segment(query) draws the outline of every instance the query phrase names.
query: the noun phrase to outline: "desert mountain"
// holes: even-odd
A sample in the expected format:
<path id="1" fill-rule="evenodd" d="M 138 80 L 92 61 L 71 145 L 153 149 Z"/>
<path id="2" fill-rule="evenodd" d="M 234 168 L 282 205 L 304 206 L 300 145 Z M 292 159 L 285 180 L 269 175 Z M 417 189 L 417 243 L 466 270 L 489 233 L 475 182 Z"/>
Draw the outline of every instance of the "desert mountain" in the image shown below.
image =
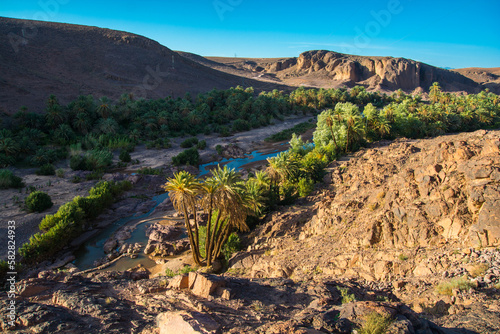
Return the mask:
<path id="1" fill-rule="evenodd" d="M 28 106 L 30 111 L 42 111 L 49 95 L 54 94 L 63 102 L 68 102 L 82 94 L 93 94 L 97 97 L 106 96 L 117 99 L 122 93 L 132 92 L 136 97 L 153 98 L 161 98 L 171 95 L 177 97 L 189 92 L 194 94 L 208 91 L 214 88 L 225 89 L 238 85 L 252 86 L 258 91 L 284 87 L 232 75 L 206 67 L 183 57 L 153 40 L 131 33 L 87 26 L 4 18 L 0 18 L 0 42 L 3 46 L 0 50 L 0 111 L 14 112 L 24 105 Z"/>
<path id="2" fill-rule="evenodd" d="M 273 78 L 285 84 L 293 86 L 332 87 L 362 85 L 374 90 L 392 91 L 400 89 L 410 92 L 419 88 L 426 90 L 436 81 L 440 83 L 445 91 L 466 91 L 470 93 L 474 93 L 487 87 L 463 75 L 458 71 L 450 71 L 412 60 L 403 58 L 357 56 L 322 50 L 305 52 L 294 58 L 238 58 L 206 57 L 210 61 L 219 63 L 215 68 L 232 73 L 236 70 L 249 73 L 255 76 Z M 213 67 L 206 60 L 205 65 Z M 195 61 L 199 61 L 194 57 L 189 57 Z"/>
<path id="3" fill-rule="evenodd" d="M 492 91 L 497 93 L 500 92 L 500 67 L 495 68 L 468 68 L 458 69 L 452 70 L 473 80 L 478 83 L 482 84 L 484 87 L 488 88 Z"/>

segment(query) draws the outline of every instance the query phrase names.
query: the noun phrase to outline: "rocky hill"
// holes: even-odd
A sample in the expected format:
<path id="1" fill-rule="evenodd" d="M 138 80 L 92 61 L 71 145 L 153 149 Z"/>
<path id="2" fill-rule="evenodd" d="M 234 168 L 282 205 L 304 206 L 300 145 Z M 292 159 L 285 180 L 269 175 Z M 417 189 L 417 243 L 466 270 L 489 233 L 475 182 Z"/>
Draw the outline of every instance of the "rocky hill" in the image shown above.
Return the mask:
<path id="1" fill-rule="evenodd" d="M 494 92 L 500 92 L 500 68 L 498 67 L 496 68 L 470 68 L 456 69 L 452 71 L 454 71 L 473 80 Z"/>
<path id="2" fill-rule="evenodd" d="M 288 334 L 351 333 L 353 329 L 367 324 L 374 312 L 391 319 L 383 333 L 420 334 L 496 333 L 500 332 L 500 155 L 500 131 L 480 131 L 420 140 L 399 139 L 393 142 L 380 142 L 331 164 L 324 179 L 311 196 L 269 214 L 265 221 L 245 238 L 245 251 L 238 252 L 230 260 L 230 269 L 223 275 L 191 273 L 170 278 L 148 278 L 148 271 L 140 267 L 123 272 L 77 273 L 71 263 L 62 272 L 47 271 L 31 274 L 31 278 L 18 281 L 18 319 L 14 330 L 20 333 L 58 332 L 115 333 L 179 333 L 183 330 L 190 333 L 255 333 Z M 0 328 L 9 328 L 4 319 Z"/>
<path id="3" fill-rule="evenodd" d="M 131 92 L 138 98 L 163 98 L 169 95 L 176 97 L 182 96 L 187 92 L 194 94 L 208 91 L 214 88 L 225 89 L 238 85 L 252 86 L 257 90 L 270 90 L 283 87 L 221 72 L 199 64 L 183 57 L 155 41 L 132 33 L 86 26 L 5 18 L 0 17 L 0 42 L 3 46 L 0 51 L 0 111 L 12 113 L 24 105 L 36 112 L 43 110 L 48 96 L 54 93 L 64 104 L 83 94 L 92 94 L 97 98 L 104 96 L 116 99 L 122 94 Z"/>
<path id="4" fill-rule="evenodd" d="M 409 59 L 388 57 L 373 57 L 349 55 L 331 51 L 318 50 L 305 52 L 295 58 L 269 59 L 248 59 L 208 57 L 211 61 L 222 63 L 235 69 L 246 70 L 265 76 L 274 77 L 289 85 L 301 85 L 317 87 L 337 87 L 343 85 L 352 86 L 357 84 L 366 86 L 370 89 L 389 91 L 400 89 L 411 92 L 416 89 L 428 90 L 432 83 L 438 81 L 446 91 L 466 91 L 474 94 L 485 87 L 459 73 L 443 69 Z"/>

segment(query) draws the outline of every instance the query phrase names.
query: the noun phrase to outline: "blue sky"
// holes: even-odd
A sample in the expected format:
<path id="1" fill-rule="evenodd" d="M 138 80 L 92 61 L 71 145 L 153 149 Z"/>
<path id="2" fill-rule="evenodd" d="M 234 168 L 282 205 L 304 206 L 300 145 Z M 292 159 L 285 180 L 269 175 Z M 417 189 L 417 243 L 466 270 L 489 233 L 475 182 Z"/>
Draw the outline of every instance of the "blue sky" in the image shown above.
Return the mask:
<path id="1" fill-rule="evenodd" d="M 494 0 L 461 1 L 395 0 L 371 1 L 289 1 L 237 0 L 131 1 L 23 0 L 0 0 L 0 16 L 89 25 L 132 32 L 151 38 L 172 49 L 186 51 L 206 56 L 269 57 L 292 57 L 308 50 L 326 49 L 346 53 L 362 55 L 404 57 L 443 67 L 500 67 L 500 24 L 498 20 L 500 1 Z"/>

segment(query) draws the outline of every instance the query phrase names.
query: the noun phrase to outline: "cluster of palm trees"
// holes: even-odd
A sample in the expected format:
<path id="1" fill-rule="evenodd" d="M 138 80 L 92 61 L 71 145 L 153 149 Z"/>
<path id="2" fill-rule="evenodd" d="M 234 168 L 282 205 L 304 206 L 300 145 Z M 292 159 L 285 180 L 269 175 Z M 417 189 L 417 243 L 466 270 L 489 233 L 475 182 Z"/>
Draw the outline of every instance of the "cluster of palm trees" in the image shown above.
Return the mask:
<path id="1" fill-rule="evenodd" d="M 210 266 L 214 260 L 220 257 L 223 246 L 233 231 L 248 231 L 246 220 L 248 215 L 259 215 L 263 204 L 264 187 L 260 187 L 257 180 L 244 182 L 240 173 L 228 168 L 219 167 L 213 170 L 211 176 L 203 181 L 186 171 L 181 171 L 175 174 L 173 178 L 169 178 L 163 188 L 168 192 L 175 209 L 183 214 L 187 232 L 191 246 L 193 259 L 196 264 Z M 202 229 L 204 233 L 204 240 L 202 240 Z M 204 221 L 201 216 L 207 217 Z M 202 211 L 206 215 L 201 215 Z"/>

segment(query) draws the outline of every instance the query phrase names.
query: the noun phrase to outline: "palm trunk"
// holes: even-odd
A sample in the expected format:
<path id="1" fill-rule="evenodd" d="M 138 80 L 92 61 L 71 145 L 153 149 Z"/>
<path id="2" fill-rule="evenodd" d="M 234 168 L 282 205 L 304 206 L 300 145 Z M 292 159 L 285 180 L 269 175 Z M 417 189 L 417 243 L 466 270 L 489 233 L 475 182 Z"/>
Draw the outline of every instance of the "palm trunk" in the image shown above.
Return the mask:
<path id="1" fill-rule="evenodd" d="M 209 247 L 206 251 L 209 257 L 208 261 L 212 262 L 213 258 L 212 253 L 213 248 L 216 238 L 217 231 L 221 229 L 221 228 L 219 225 L 220 220 L 221 216 L 221 209 L 219 209 L 218 212 L 214 227 L 214 230 L 211 236 L 211 240 L 209 246 Z"/>
<path id="2" fill-rule="evenodd" d="M 206 235 L 205 246 L 205 256 L 207 260 L 207 266 L 210 266 L 211 264 L 212 259 L 209 252 L 210 247 L 211 235 L 211 226 L 213 207 L 213 198 L 212 194 L 210 198 L 209 211 L 208 218 Z"/>
<path id="3" fill-rule="evenodd" d="M 218 242 L 217 246 L 214 253 L 214 259 L 218 258 L 221 252 L 222 248 L 222 247 L 229 237 L 232 231 L 231 232 L 232 229 L 230 223 L 228 222 L 224 230 L 224 233 L 222 234 L 222 238 L 219 239 Z"/>
<path id="4" fill-rule="evenodd" d="M 185 201 L 183 201 L 183 208 L 185 219 L 186 230 L 187 230 L 190 243 L 192 247 L 192 253 L 194 262 L 198 265 L 201 266 L 201 262 L 199 258 L 199 254 L 196 245 L 194 241 L 193 234 L 190 222 L 189 221 L 189 217 Z"/>
<path id="5" fill-rule="evenodd" d="M 333 131 L 333 127 L 330 127 L 332 138 L 334 142 L 336 149 L 338 152 L 338 147 L 339 149 L 337 142 Z"/>
<path id="6" fill-rule="evenodd" d="M 350 133 L 349 128 L 349 126 L 347 130 L 346 146 L 345 150 L 346 154 L 348 152 L 349 144 L 349 136 L 350 138 L 349 133 Z"/>

